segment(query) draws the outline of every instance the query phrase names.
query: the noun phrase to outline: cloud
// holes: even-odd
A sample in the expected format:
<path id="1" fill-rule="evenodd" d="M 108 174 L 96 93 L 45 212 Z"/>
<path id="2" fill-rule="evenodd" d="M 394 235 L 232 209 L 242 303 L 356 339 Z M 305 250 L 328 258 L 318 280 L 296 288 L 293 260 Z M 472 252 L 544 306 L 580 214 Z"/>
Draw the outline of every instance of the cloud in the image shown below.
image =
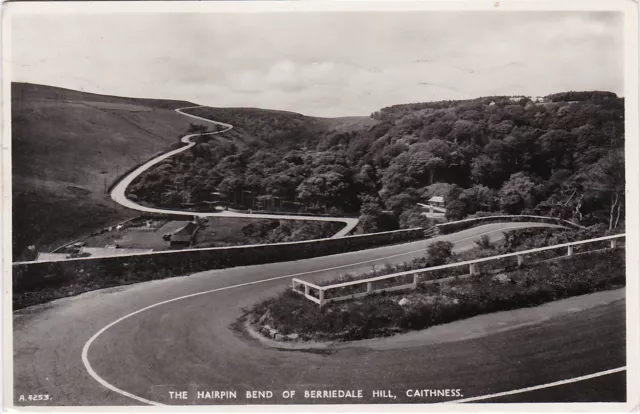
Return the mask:
<path id="1" fill-rule="evenodd" d="M 332 88 L 337 87 L 349 89 L 363 87 L 368 83 L 372 82 L 375 77 L 373 72 L 343 64 L 332 62 L 318 62 L 304 63 L 286 59 L 277 61 L 263 70 L 249 69 L 243 70 L 230 74 L 227 80 L 231 89 L 240 92 L 254 92 L 276 90 L 287 92 L 297 92 L 320 87 Z"/>
<path id="2" fill-rule="evenodd" d="M 455 12 L 423 12 L 417 13 L 358 13 L 182 14 L 82 15 L 23 15 L 14 17 L 12 39 L 13 80 L 49 84 L 107 94 L 160 98 L 182 99 L 213 106 L 249 106 L 289 110 L 319 116 L 365 115 L 391 104 L 505 94 L 541 95 L 566 90 L 610 90 L 619 94 L 623 92 L 622 51 L 623 44 L 621 16 L 614 13 L 554 12 Z"/>

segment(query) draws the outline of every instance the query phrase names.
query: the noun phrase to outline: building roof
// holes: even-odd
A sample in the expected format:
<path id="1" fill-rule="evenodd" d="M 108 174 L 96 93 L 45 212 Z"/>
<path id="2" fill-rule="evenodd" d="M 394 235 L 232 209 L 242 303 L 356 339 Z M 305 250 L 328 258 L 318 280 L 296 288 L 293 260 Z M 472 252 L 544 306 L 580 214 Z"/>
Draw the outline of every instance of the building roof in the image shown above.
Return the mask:
<path id="1" fill-rule="evenodd" d="M 183 227 L 172 233 L 172 235 L 186 235 L 190 236 L 194 233 L 197 228 L 198 227 L 196 223 L 190 222 Z"/>
<path id="2" fill-rule="evenodd" d="M 444 202 L 444 200 L 442 196 L 433 196 L 427 201 L 432 202 Z"/>

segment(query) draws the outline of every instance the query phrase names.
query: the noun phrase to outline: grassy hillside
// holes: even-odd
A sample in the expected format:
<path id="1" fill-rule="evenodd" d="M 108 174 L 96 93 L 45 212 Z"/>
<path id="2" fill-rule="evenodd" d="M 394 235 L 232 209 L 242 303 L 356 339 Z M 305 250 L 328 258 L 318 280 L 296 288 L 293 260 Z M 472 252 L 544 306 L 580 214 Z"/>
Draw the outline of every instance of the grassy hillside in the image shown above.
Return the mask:
<path id="1" fill-rule="evenodd" d="M 120 175 L 133 166 L 164 150 L 176 141 L 189 127 L 189 119 L 174 112 L 173 108 L 194 105 L 186 102 L 125 98 L 92 94 L 48 86 L 14 83 L 12 90 L 13 256 L 16 260 L 27 258 L 26 247 L 33 244 L 42 252 L 96 228 L 135 215 L 134 211 L 116 207 L 105 193 L 105 189 Z"/>
<path id="2" fill-rule="evenodd" d="M 268 147 L 274 145 L 291 149 L 295 149 L 303 145 L 315 146 L 327 133 L 334 133 L 357 131 L 378 123 L 373 118 L 363 116 L 328 118 L 312 117 L 293 112 L 255 108 L 226 108 L 204 107 L 187 110 L 189 113 L 234 125 L 235 133 L 244 135 L 246 142 L 254 142 L 257 147 Z"/>

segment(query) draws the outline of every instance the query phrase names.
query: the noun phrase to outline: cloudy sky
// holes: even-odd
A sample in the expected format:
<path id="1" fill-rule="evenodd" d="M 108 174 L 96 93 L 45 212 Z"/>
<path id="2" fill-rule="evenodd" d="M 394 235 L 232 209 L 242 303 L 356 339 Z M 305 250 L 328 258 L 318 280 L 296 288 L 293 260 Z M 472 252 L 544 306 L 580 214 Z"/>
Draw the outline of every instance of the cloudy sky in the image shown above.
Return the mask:
<path id="1" fill-rule="evenodd" d="M 47 84 L 98 93 L 138 97 L 179 99 L 212 106 L 248 106 L 288 110 L 316 116 L 367 115 L 382 107 L 394 104 L 434 100 L 471 98 L 486 95 L 540 95 L 569 90 L 608 90 L 623 95 L 623 41 L 622 16 L 613 13 L 561 12 L 478 12 L 213 14 L 59 15 L 14 15 L 12 23 L 12 81 Z"/>

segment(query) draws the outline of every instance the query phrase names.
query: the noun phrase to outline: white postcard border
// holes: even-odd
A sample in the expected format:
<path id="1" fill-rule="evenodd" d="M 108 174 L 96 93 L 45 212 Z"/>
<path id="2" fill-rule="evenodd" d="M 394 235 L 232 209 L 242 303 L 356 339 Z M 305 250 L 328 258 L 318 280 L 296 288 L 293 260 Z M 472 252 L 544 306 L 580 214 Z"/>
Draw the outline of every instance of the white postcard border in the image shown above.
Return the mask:
<path id="1" fill-rule="evenodd" d="M 627 403 L 571 404 L 509 404 L 475 403 L 459 405 L 445 404 L 431 405 L 423 404 L 367 405 L 320 405 L 286 406 L 266 405 L 244 406 L 122 407 L 12 407 L 11 411 L 28 412 L 144 412 L 148 411 L 189 412 L 262 412 L 266 411 L 289 412 L 318 412 L 322 411 L 357 412 L 421 412 L 426 410 L 446 412 L 489 411 L 495 412 L 580 411 L 628 411 L 639 408 L 640 391 L 640 290 L 638 260 L 640 253 L 638 236 L 640 204 L 639 199 L 640 155 L 638 141 L 640 130 L 638 126 L 638 4 L 630 1 L 559 0 L 553 1 L 469 1 L 465 2 L 445 1 L 393 1 L 373 2 L 365 0 L 319 1 L 312 0 L 296 2 L 281 1 L 167 2 L 21 2 L 3 4 L 2 35 L 2 135 L 3 265 L 3 364 L 6 372 L 12 372 L 11 251 L 11 127 L 10 123 L 11 47 L 11 16 L 26 13 L 176 13 L 264 13 L 287 12 L 299 13 L 316 12 L 357 12 L 367 10 L 383 12 L 430 10 L 484 11 L 493 12 L 547 10 L 592 10 L 597 11 L 616 10 L 624 13 L 625 29 L 625 159 L 627 183 L 626 196 L 626 210 L 627 236 L 626 240 L 627 270 L 626 304 L 627 324 Z M 13 387 L 11 376 L 4 375 L 5 406 L 12 403 Z"/>

